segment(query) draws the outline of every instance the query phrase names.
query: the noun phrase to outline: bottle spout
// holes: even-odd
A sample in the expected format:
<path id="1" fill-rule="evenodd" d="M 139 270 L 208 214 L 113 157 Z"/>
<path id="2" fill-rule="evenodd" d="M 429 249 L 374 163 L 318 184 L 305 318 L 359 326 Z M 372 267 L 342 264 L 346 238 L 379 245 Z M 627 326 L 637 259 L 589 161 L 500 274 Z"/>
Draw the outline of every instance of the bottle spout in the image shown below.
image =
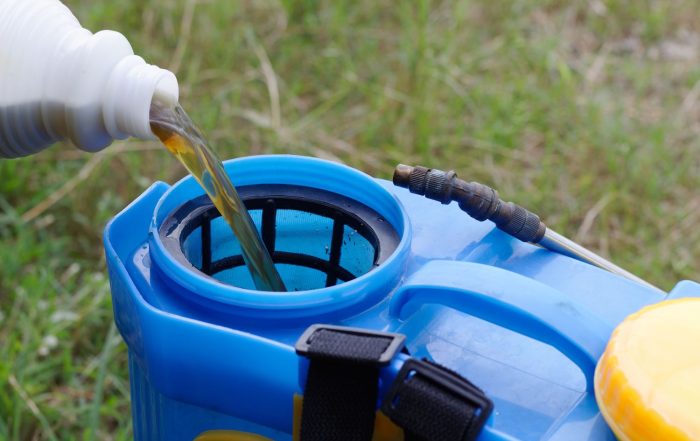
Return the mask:
<path id="1" fill-rule="evenodd" d="M 151 104 L 155 99 L 166 105 L 176 105 L 179 98 L 179 89 L 177 79 L 172 72 L 146 63 L 142 58 L 135 55 L 127 56 L 115 66 L 108 82 L 103 103 L 103 114 L 106 129 L 114 139 L 123 139 L 129 137 L 134 137 L 142 139 L 156 139 L 150 128 L 150 112 Z"/>
<path id="2" fill-rule="evenodd" d="M 157 83 L 153 94 L 152 101 L 156 101 L 173 108 L 179 101 L 179 89 L 177 80 L 175 76 L 172 72 L 162 69 L 160 70 L 164 72 L 161 78 Z"/>

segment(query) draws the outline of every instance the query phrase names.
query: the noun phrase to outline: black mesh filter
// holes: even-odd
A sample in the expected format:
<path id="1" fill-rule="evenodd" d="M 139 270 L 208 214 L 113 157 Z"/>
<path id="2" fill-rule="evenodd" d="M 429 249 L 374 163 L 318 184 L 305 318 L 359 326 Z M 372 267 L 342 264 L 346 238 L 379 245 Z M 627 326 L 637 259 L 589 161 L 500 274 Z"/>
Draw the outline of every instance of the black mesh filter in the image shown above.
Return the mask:
<path id="1" fill-rule="evenodd" d="M 396 248 L 400 238 L 394 227 L 370 207 L 338 194 L 307 187 L 284 185 L 239 186 L 238 191 L 259 231 L 288 290 L 293 291 L 323 288 L 346 282 L 367 273 L 387 259 Z M 250 289 L 255 289 L 242 257 L 239 242 L 206 195 L 187 202 L 173 211 L 163 223 L 159 231 L 163 243 L 175 259 L 199 272 L 227 284 Z"/>

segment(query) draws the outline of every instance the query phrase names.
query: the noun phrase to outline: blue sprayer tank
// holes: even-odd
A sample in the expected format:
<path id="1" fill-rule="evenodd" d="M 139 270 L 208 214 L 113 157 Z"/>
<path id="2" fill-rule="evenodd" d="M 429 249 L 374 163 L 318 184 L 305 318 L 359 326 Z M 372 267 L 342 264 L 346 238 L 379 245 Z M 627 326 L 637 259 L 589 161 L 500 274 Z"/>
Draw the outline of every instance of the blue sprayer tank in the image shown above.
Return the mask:
<path id="1" fill-rule="evenodd" d="M 308 362 L 294 351 L 295 343 L 310 325 L 322 323 L 404 334 L 406 351 L 414 358 L 428 358 L 468 378 L 493 401 L 493 409 L 479 440 L 614 440 L 595 402 L 592 379 L 596 365 L 616 324 L 644 306 L 671 298 L 700 296 L 700 284 L 684 281 L 666 295 L 576 260 L 513 239 L 487 222 L 474 221 L 453 205 L 441 205 L 350 168 L 318 159 L 290 156 L 262 156 L 228 161 L 224 166 L 246 201 L 263 236 L 275 233 L 274 254 L 285 257 L 302 254 L 304 265 L 277 264 L 290 293 L 256 292 L 236 251 L 238 245 L 221 219 L 213 217 L 199 185 L 189 176 L 172 186 L 157 182 L 108 224 L 104 237 L 116 323 L 128 347 L 134 434 L 137 440 L 245 439 L 219 432 L 220 438 L 199 437 L 213 430 L 251 432 L 278 441 L 291 441 L 295 417 L 295 396 L 301 396 Z M 381 371 L 380 396 L 406 357 L 401 355 Z M 301 208 L 277 202 L 272 215 L 266 207 L 278 195 L 302 203 Z M 337 215 L 344 219 L 343 225 L 334 225 Z"/>

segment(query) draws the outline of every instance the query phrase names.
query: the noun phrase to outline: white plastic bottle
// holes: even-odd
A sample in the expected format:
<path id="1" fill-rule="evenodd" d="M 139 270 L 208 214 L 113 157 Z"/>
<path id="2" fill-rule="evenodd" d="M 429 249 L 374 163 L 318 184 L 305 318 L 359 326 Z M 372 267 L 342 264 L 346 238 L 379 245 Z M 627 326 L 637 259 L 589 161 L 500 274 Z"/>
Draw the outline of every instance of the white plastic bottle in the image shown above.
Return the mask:
<path id="1" fill-rule="evenodd" d="M 0 158 L 22 157 L 37 152 L 60 140 L 69 140 L 78 148 L 88 151 L 97 151 L 107 146 L 114 140 L 132 136 L 145 139 L 155 139 L 149 125 L 149 108 L 154 97 L 168 104 L 175 104 L 178 99 L 178 83 L 173 73 L 149 64 L 134 54 L 130 44 L 123 35 L 113 31 L 102 31 L 95 34 L 81 27 L 74 15 L 58 0 L 0 0 Z"/>

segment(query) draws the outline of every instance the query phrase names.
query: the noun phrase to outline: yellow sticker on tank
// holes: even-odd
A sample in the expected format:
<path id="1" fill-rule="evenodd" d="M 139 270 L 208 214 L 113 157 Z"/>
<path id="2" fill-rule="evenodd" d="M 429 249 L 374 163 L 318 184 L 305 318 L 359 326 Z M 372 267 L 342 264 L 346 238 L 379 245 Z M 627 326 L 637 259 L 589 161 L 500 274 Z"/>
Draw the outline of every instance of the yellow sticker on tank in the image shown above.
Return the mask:
<path id="1" fill-rule="evenodd" d="M 224 430 L 212 430 L 200 434 L 194 441 L 274 441 L 266 437 L 252 433 Z M 375 425 L 372 441 L 404 441 L 404 437 L 402 429 L 397 426 L 387 417 L 382 413 L 378 411 L 376 416 Z M 293 433 L 293 441 L 298 441 L 301 424 L 301 417 L 303 402 L 303 397 L 295 393 L 294 400 Z"/>
<path id="2" fill-rule="evenodd" d="M 256 434 L 245 432 L 222 430 L 212 430 L 201 434 L 193 441 L 273 441 L 266 437 Z"/>

